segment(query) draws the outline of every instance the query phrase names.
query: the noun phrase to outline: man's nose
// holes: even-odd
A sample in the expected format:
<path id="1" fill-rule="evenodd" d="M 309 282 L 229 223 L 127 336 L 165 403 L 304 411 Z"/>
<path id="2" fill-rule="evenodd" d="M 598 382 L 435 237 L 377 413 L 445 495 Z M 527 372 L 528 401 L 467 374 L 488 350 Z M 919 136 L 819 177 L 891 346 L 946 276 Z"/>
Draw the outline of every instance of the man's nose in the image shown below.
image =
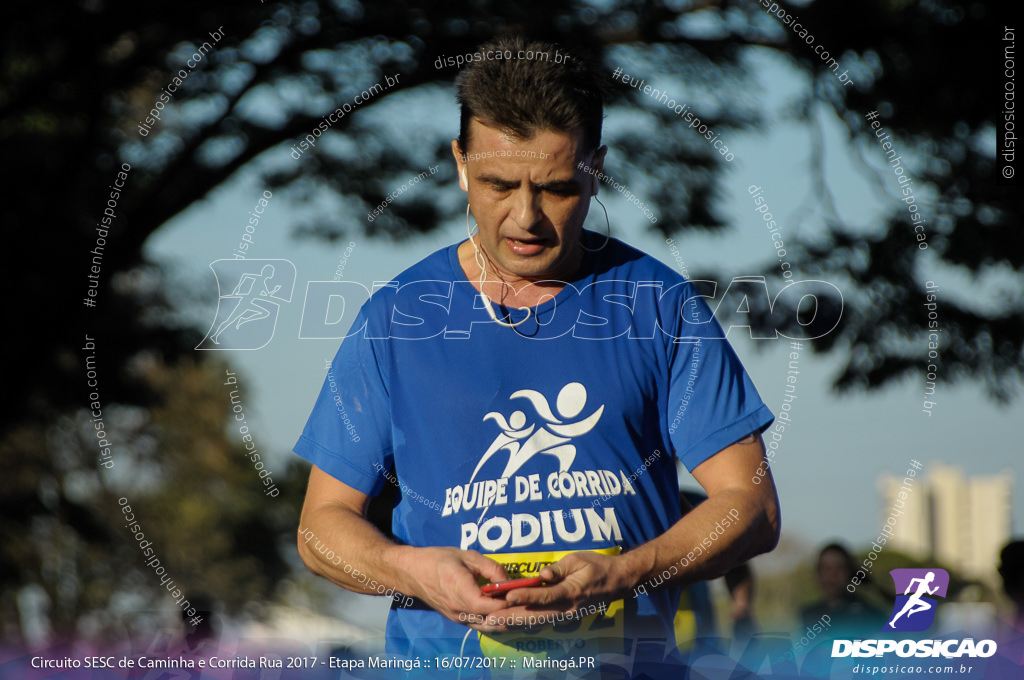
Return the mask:
<path id="1" fill-rule="evenodd" d="M 524 185 L 518 189 L 514 199 L 515 203 L 512 216 L 518 226 L 525 230 L 529 229 L 535 225 L 541 216 L 540 197 L 539 192 L 534 192 L 530 186 Z"/>

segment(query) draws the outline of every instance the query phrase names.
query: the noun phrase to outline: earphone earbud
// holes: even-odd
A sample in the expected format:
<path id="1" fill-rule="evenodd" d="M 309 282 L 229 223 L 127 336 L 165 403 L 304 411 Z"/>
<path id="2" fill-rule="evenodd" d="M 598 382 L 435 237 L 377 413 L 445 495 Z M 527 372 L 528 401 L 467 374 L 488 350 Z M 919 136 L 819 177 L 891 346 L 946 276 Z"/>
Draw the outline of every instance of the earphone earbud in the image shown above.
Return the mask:
<path id="1" fill-rule="evenodd" d="M 468 175 L 467 171 L 465 167 L 463 167 L 461 171 L 461 176 L 463 183 L 468 190 Z"/>

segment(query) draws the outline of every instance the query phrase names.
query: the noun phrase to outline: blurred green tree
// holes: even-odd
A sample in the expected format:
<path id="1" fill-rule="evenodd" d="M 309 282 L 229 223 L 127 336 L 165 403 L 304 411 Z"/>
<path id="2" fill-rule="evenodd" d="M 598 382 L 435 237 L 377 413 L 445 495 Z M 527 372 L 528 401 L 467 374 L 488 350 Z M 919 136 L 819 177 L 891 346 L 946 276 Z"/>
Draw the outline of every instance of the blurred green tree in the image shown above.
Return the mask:
<path id="1" fill-rule="evenodd" d="M 154 355 L 139 355 L 128 369 L 136 381 L 164 397 L 147 408 L 125 404 L 104 404 L 100 423 L 114 444 L 104 466 L 97 466 L 98 448 L 93 416 L 85 409 L 57 417 L 48 427 L 18 426 L 0 441 L 0 463 L 12 472 L 0 480 L 0 570 L 4 608 L 12 614 L 3 618 L 2 637 L 11 640 L 50 635 L 101 636 L 174 604 L 129 528 L 121 506 L 126 503 L 158 560 L 190 602 L 219 600 L 228 612 L 237 613 L 248 603 L 274 600 L 276 584 L 288 574 L 307 468 L 267 466 L 279 495 L 270 497 L 237 432 L 224 434 L 230 420 L 237 430 L 227 388 L 223 387 L 224 366 L 218 363 L 197 364 L 186 357 L 170 366 Z M 113 361 L 95 364 L 99 376 L 118 369 Z M 32 608 L 18 599 L 28 592 L 36 596 Z M 259 444 L 259 422 L 246 422 Z"/>

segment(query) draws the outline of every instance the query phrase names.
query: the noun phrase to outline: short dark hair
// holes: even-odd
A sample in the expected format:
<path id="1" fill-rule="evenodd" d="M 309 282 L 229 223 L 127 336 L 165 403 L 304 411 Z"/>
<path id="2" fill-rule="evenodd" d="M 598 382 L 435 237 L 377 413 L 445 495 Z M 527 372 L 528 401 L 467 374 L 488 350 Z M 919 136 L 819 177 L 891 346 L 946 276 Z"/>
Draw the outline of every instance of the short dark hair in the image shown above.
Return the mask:
<path id="1" fill-rule="evenodd" d="M 835 552 L 839 554 L 850 576 L 854 575 L 857 570 L 857 566 L 854 557 L 847 548 L 842 544 L 837 542 L 833 542 L 826 545 L 819 551 L 818 562 L 819 567 L 822 557 L 829 552 Z"/>
<path id="2" fill-rule="evenodd" d="M 1016 540 L 1009 543 L 1001 550 L 998 571 L 1004 582 L 1004 589 L 1010 594 L 1020 591 L 1024 591 L 1024 540 Z"/>
<path id="3" fill-rule="evenodd" d="M 474 117 L 519 139 L 531 139 L 538 131 L 582 132 L 583 150 L 589 152 L 600 145 L 603 110 L 603 89 L 598 70 L 590 59 L 581 53 L 571 53 L 559 44 L 528 40 L 521 35 L 515 34 L 497 38 L 480 46 L 476 53 L 482 57 L 471 62 L 456 79 L 457 101 L 462 105 L 458 143 L 462 153 L 468 152 L 470 122 Z M 499 59 L 487 59 L 485 55 L 500 51 L 503 57 Z M 532 59 L 525 56 L 531 52 L 536 56 Z"/>

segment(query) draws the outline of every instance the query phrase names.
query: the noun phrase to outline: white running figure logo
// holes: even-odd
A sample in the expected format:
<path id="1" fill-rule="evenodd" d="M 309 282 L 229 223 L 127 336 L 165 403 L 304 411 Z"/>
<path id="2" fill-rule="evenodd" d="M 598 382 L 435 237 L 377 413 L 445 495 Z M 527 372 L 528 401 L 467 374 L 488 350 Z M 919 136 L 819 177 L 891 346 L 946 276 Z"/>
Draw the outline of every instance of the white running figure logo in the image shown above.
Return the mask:
<path id="1" fill-rule="evenodd" d="M 546 398 L 540 392 L 529 389 L 513 392 L 509 399 L 524 398 L 531 402 L 537 412 L 545 422 L 539 429 L 536 425 L 526 426 L 526 416 L 520 409 L 511 413 L 507 421 L 500 412 L 488 412 L 482 420 L 493 419 L 502 431 L 483 454 L 470 479 L 471 484 L 483 465 L 495 454 L 502 450 L 507 450 L 509 454 L 508 462 L 500 476 L 506 478 L 512 475 L 534 455 L 545 454 L 556 457 L 559 462 L 559 471 L 566 472 L 575 458 L 576 446 L 567 443 L 573 438 L 585 434 L 595 427 L 603 412 L 604 406 L 600 406 L 593 414 L 576 422 L 565 422 L 553 414 Z M 581 383 L 574 382 L 566 385 L 560 390 L 556 400 L 556 409 L 561 418 L 568 420 L 576 417 L 582 412 L 587 400 L 587 391 Z"/>
<path id="2" fill-rule="evenodd" d="M 938 584 L 933 588 L 929 589 L 928 586 L 935 578 L 935 573 L 930 571 L 924 578 L 915 578 L 910 581 L 904 595 L 908 595 L 913 588 L 915 583 L 919 584 L 917 591 L 907 600 L 904 606 L 900 611 L 889 623 L 889 628 L 894 628 L 894 624 L 905 612 L 908 618 L 915 613 L 928 610 L 932 608 L 932 604 L 921 599 L 925 594 L 929 595 L 934 594 L 939 588 Z"/>
<path id="3" fill-rule="evenodd" d="M 218 328 L 216 332 L 210 339 L 214 344 L 219 344 L 219 336 L 233 324 L 236 331 L 244 324 L 269 317 L 271 313 L 266 307 L 264 298 L 270 299 L 283 287 L 279 284 L 270 290 L 268 280 L 274 277 L 275 269 L 273 265 L 268 264 L 263 266 L 259 274 L 247 273 L 242 276 L 237 285 L 230 295 L 225 297 L 241 298 L 235 308 L 229 316 Z M 257 283 L 263 283 L 263 290 L 259 290 Z M 248 283 L 247 289 L 243 292 L 243 286 Z"/>

